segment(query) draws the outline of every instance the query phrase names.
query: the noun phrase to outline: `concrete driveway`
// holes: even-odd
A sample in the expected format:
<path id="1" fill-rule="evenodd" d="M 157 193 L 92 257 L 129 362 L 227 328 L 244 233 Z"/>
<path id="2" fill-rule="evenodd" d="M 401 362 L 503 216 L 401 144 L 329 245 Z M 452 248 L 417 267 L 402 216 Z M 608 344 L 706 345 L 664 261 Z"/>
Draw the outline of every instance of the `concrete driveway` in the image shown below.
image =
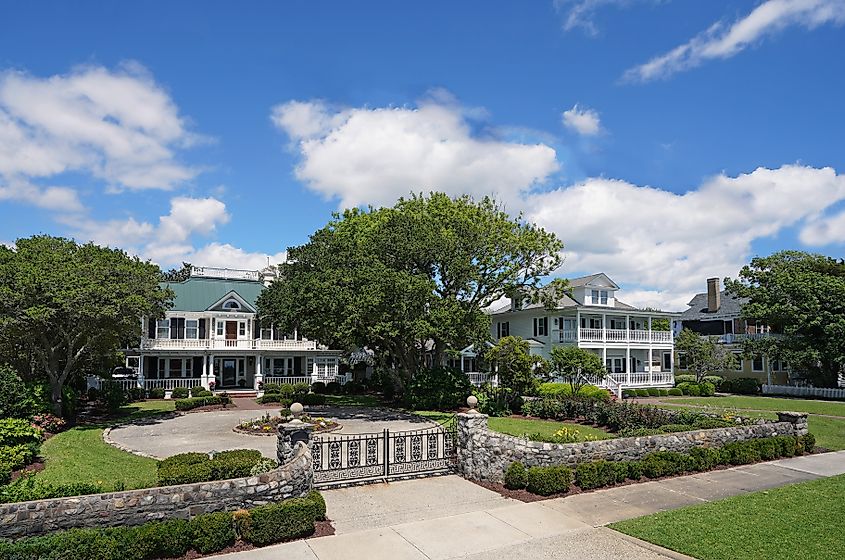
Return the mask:
<path id="1" fill-rule="evenodd" d="M 276 435 L 264 436 L 248 435 L 234 432 L 233 428 L 242 422 L 260 417 L 266 413 L 277 414 L 276 409 L 260 410 L 233 409 L 221 411 L 191 413 L 165 418 L 152 417 L 136 423 L 115 427 L 106 434 L 106 441 L 125 450 L 159 459 L 184 452 L 204 452 L 237 449 L 258 449 L 265 457 L 276 458 Z M 380 433 L 386 428 L 392 431 L 414 430 L 432 427 L 434 423 L 417 416 L 393 410 L 350 407 L 337 408 L 325 407 L 306 407 L 306 412 L 313 417 L 322 417 L 334 419 L 343 425 L 343 429 L 324 436 L 371 433 Z"/>

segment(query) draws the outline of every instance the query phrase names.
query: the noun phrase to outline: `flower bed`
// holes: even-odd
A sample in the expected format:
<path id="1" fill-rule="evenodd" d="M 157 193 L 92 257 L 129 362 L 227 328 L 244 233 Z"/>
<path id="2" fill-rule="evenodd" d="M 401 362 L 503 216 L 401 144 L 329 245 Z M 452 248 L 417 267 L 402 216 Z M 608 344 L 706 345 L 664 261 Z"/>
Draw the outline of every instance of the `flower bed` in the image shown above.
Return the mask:
<path id="1" fill-rule="evenodd" d="M 289 422 L 294 419 L 289 410 L 283 410 L 280 415 L 272 416 L 268 413 L 259 418 L 243 422 L 234 428 L 234 431 L 251 435 L 270 436 L 275 436 L 278 432 L 278 427 L 282 424 Z M 313 418 L 304 414 L 300 416 L 300 421 L 313 425 L 312 433 L 324 433 L 337 430 L 343 427 L 338 422 L 320 417 Z"/>

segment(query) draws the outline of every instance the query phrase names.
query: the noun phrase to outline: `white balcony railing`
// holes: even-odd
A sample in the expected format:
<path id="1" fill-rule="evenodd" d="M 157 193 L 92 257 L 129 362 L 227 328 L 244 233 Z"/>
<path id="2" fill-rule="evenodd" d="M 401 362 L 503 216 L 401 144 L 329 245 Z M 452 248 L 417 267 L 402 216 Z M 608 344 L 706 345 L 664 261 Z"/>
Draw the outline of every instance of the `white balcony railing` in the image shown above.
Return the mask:
<path id="1" fill-rule="evenodd" d="M 563 330 L 559 331 L 559 342 L 563 343 L 580 341 L 585 342 L 598 342 L 621 343 L 629 342 L 638 343 L 668 343 L 672 342 L 672 333 L 668 331 L 628 330 L 618 329 L 582 328 L 577 330 Z"/>
<path id="2" fill-rule="evenodd" d="M 489 382 L 494 387 L 498 386 L 497 376 L 495 373 L 477 372 L 467 372 L 466 374 L 471 384 L 477 387 L 481 386 Z"/>
<path id="3" fill-rule="evenodd" d="M 317 345 L 315 341 L 291 340 L 238 339 L 234 340 L 216 339 L 150 339 L 144 338 L 141 344 L 141 349 L 154 350 L 263 350 L 317 350 Z"/>
<path id="4" fill-rule="evenodd" d="M 178 387 L 191 388 L 201 386 L 202 380 L 198 378 L 169 378 L 165 379 L 144 379 L 144 387 L 147 391 L 153 388 L 161 388 L 170 391 Z"/>
<path id="5" fill-rule="evenodd" d="M 740 343 L 749 340 L 758 340 L 766 338 L 776 338 L 784 336 L 778 333 L 728 333 L 721 335 L 700 335 L 704 338 L 711 338 L 715 339 L 717 343 L 724 344 Z"/>

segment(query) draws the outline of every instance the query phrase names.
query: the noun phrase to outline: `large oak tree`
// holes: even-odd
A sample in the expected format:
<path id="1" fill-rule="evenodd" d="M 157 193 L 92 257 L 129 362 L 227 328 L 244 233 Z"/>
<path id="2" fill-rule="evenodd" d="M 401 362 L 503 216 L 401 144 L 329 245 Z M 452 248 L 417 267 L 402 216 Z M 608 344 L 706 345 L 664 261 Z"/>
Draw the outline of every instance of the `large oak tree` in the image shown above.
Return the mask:
<path id="1" fill-rule="evenodd" d="M 409 377 L 421 366 L 426 348 L 430 343 L 435 363 L 442 364 L 448 352 L 470 343 L 480 343 L 489 337 L 489 319 L 483 310 L 502 296 L 516 292 L 539 293 L 540 279 L 559 267 L 562 244 L 555 235 L 519 218 L 512 218 L 492 199 L 476 201 L 468 197 L 451 198 L 441 192 L 401 199 L 393 208 L 347 210 L 311 236 L 307 244 L 289 249 L 289 262 L 281 265 L 280 276 L 259 298 L 259 310 L 266 319 L 333 346 L 349 349 L 366 346 L 375 350 L 382 363 L 397 367 Z"/>
<path id="2" fill-rule="evenodd" d="M 818 386 L 836 386 L 838 376 L 845 371 L 845 261 L 827 256 L 796 251 L 783 251 L 764 257 L 755 258 L 741 270 L 737 280 L 725 279 L 728 292 L 750 299 L 743 307 L 742 314 L 746 318 L 764 322 L 783 336 L 765 337 L 747 344 L 747 351 L 766 353 L 769 358 L 787 360 L 792 371 L 802 373 Z"/>
<path id="3" fill-rule="evenodd" d="M 139 339 L 141 332 L 141 317 L 162 317 L 174 294 L 159 286 L 160 270 L 158 266 L 127 255 L 121 250 L 101 247 L 90 243 L 82 245 L 68 239 L 46 236 L 18 239 L 14 248 L 0 246 L 0 351 L 3 355 L 18 356 L 23 353 L 31 357 L 36 373 L 45 376 L 50 384 L 53 410 L 60 415 L 62 388 L 75 375 L 79 374 L 83 363 L 96 363 L 100 357 L 112 354 L 126 342 Z"/>

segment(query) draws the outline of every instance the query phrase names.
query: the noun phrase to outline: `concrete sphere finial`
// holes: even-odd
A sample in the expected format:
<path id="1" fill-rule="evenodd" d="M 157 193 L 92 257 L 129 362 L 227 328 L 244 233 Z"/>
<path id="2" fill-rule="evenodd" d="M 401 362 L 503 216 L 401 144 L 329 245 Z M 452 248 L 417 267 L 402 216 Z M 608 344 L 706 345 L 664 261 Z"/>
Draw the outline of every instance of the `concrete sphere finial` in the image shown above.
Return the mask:
<path id="1" fill-rule="evenodd" d="M 297 419 L 303 414 L 304 408 L 302 404 L 298 402 L 291 403 L 290 409 L 292 416 Z"/>
<path id="2" fill-rule="evenodd" d="M 473 395 L 471 395 L 466 399 L 467 404 L 471 410 L 471 411 L 475 411 L 475 407 L 476 407 L 478 403 L 478 399 Z"/>

